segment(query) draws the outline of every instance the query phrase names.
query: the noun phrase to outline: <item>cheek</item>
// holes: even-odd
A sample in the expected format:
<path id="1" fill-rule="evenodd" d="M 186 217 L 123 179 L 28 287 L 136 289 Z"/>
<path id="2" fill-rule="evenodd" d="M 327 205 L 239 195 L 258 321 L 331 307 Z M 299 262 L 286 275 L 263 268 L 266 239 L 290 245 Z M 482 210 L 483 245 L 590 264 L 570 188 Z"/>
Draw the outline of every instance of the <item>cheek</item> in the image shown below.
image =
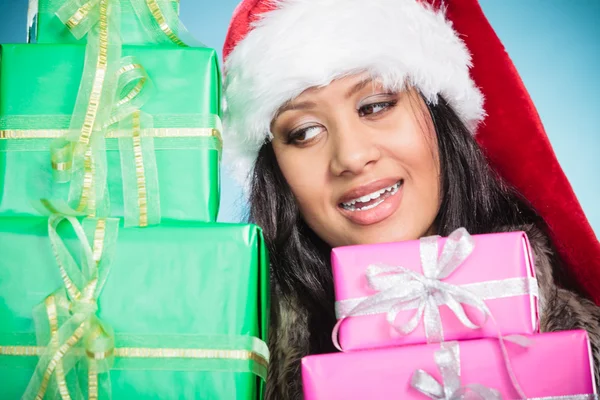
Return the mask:
<path id="1" fill-rule="evenodd" d="M 400 133 L 391 136 L 395 139 L 389 143 L 388 150 L 394 159 L 401 165 L 405 175 L 406 190 L 407 200 L 412 210 L 416 211 L 413 207 L 417 207 L 420 218 L 428 218 L 437 215 L 441 201 L 440 196 L 440 171 L 437 140 L 433 128 L 429 128 L 427 122 L 414 118 L 405 118 L 406 122 L 402 123 Z"/>
<path id="2" fill-rule="evenodd" d="M 320 164 L 323 163 L 306 153 L 302 153 L 301 150 L 284 148 L 280 150 L 277 146 L 273 146 L 278 164 L 283 176 L 288 184 L 302 212 L 315 209 L 323 201 L 325 180 Z"/>
<path id="3" fill-rule="evenodd" d="M 437 143 L 431 143 L 425 140 L 420 149 L 420 157 L 415 159 L 414 166 L 416 185 L 419 189 L 420 201 L 425 206 L 423 210 L 425 216 L 429 219 L 435 218 L 438 213 L 441 202 L 440 177 L 440 170 L 438 153 L 437 148 Z"/>

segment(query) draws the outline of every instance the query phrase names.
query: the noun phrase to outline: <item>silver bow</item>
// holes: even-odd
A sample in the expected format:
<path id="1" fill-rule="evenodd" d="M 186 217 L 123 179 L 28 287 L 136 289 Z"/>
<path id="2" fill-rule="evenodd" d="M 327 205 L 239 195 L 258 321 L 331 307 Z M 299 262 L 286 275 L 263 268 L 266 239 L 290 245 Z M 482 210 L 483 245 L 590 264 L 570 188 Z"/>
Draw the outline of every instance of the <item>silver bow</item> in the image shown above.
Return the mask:
<path id="1" fill-rule="evenodd" d="M 420 239 L 420 258 L 423 275 L 401 266 L 371 265 L 367 268 L 366 277 L 369 284 L 378 293 L 367 297 L 336 302 L 336 312 L 339 318 L 332 332 L 332 341 L 338 350 L 343 351 L 338 339 L 338 333 L 341 325 L 345 318 L 363 315 L 386 313 L 388 323 L 400 333 L 406 335 L 413 331 L 423 318 L 427 342 L 442 342 L 444 338 L 443 329 L 439 306 L 446 304 L 464 326 L 475 330 L 486 324 L 488 318 L 492 320 L 497 331 L 499 342 L 505 365 L 511 381 L 520 398 L 526 398 L 513 371 L 505 344 L 505 339 L 527 348 L 527 339 L 518 335 L 508 338 L 503 337 L 484 299 L 493 299 L 528 294 L 537 295 L 537 281 L 533 278 L 517 278 L 464 285 L 455 285 L 442 281 L 450 275 L 469 257 L 475 246 L 474 240 L 465 228 L 459 228 L 450 234 L 438 258 L 438 236 L 431 236 Z M 481 324 L 474 323 L 467 315 L 463 305 L 469 305 L 480 311 L 484 318 Z M 396 324 L 396 318 L 399 311 L 417 309 L 412 318 L 404 324 Z"/>
<path id="2" fill-rule="evenodd" d="M 466 287 L 451 284 L 442 281 L 454 272 L 471 254 L 475 246 L 474 240 L 464 228 L 459 228 L 448 237 L 441 254 L 438 258 L 438 236 L 431 236 L 420 239 L 420 255 L 423 275 L 401 266 L 371 265 L 366 269 L 366 276 L 369 286 L 378 292 L 374 295 L 360 300 L 351 310 L 342 314 L 334 329 L 333 340 L 337 348 L 342 350 L 337 339 L 337 334 L 340 324 L 346 317 L 386 312 L 389 323 L 401 334 L 405 335 L 411 333 L 423 318 L 427 342 L 442 342 L 444 338 L 439 306 L 447 305 L 464 326 L 473 329 L 481 328 L 491 313 L 482 298 Z M 470 319 L 465 312 L 464 305 L 472 306 L 481 312 L 484 317 L 483 324 L 478 324 Z M 395 323 L 399 311 L 417 309 L 412 318 L 404 324 Z M 520 278 L 518 284 L 525 286 Z"/>
<path id="3" fill-rule="evenodd" d="M 425 395 L 432 399 L 439 400 L 502 400 L 501 394 L 496 390 L 477 384 L 472 384 L 461 387 L 461 379 L 459 349 L 459 344 L 455 342 L 442 343 L 442 347 L 434 353 L 434 358 L 442 377 L 443 384 L 441 384 L 429 374 L 422 370 L 417 370 L 413 375 L 411 381 L 411 386 Z"/>

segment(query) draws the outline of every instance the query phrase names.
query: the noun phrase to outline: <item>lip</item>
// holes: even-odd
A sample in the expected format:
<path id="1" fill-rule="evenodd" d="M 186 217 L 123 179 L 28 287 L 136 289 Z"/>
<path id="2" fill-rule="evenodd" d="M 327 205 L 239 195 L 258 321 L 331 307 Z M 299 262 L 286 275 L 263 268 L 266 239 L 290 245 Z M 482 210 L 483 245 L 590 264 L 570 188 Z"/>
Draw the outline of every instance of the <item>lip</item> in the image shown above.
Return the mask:
<path id="1" fill-rule="evenodd" d="M 337 204 L 349 202 L 355 199 L 393 185 L 402 179 L 399 177 L 394 178 L 388 178 L 379 180 L 363 185 L 357 187 L 352 189 L 347 192 L 338 200 Z"/>
<path id="2" fill-rule="evenodd" d="M 394 214 L 401 204 L 405 183 L 400 179 L 388 179 L 379 181 L 360 187 L 355 190 L 350 191 L 342 198 L 343 199 L 337 206 L 341 214 L 353 223 L 364 226 L 379 223 Z M 350 211 L 345 209 L 341 206 L 341 202 L 347 202 L 356 198 L 393 185 L 399 181 L 402 181 L 396 193 L 386 198 L 382 203 L 371 209 Z"/>

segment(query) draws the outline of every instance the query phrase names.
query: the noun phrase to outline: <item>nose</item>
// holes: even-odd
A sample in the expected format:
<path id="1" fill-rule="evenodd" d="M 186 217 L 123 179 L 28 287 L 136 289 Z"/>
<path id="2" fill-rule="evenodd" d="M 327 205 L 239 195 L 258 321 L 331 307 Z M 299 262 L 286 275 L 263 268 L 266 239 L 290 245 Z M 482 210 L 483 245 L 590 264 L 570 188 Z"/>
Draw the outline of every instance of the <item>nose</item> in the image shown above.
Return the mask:
<path id="1" fill-rule="evenodd" d="M 359 123 L 344 122 L 342 123 L 337 123 L 332 133 L 332 153 L 330 169 L 335 176 L 352 175 L 357 175 L 377 162 L 381 156 L 380 150 L 372 133 Z"/>

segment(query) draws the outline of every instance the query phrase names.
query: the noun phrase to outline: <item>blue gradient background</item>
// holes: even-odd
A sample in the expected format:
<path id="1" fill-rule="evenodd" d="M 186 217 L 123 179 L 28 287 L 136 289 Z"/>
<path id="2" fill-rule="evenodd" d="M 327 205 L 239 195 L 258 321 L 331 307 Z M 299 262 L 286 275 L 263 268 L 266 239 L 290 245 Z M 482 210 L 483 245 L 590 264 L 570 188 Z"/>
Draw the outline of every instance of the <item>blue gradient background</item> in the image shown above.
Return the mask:
<path id="1" fill-rule="evenodd" d="M 597 235 L 600 236 L 600 99 L 600 0 L 480 0 L 485 12 L 507 49 L 522 77 L 537 107 L 556 153 Z M 239 0 L 181 0 L 181 19 L 195 37 L 211 47 L 221 50 L 231 15 Z M 25 42 L 27 0 L 0 0 L 0 43 Z M 225 174 L 222 180 L 223 185 L 220 221 L 237 221 L 243 216 L 244 204 L 240 189 L 230 177 Z"/>

